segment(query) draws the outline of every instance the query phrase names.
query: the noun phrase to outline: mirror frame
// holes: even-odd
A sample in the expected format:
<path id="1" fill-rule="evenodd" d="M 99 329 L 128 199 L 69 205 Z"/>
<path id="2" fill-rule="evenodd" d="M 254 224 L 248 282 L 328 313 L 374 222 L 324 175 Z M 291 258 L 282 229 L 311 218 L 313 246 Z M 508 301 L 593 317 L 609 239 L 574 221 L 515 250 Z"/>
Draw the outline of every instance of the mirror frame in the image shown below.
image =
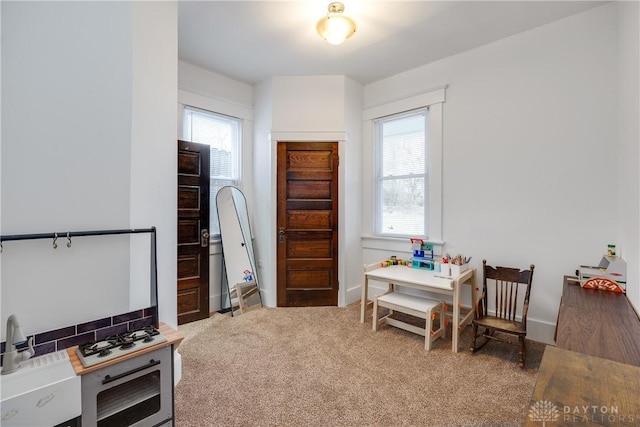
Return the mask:
<path id="1" fill-rule="evenodd" d="M 226 296 L 229 307 L 224 307 L 223 295 L 221 295 L 221 310 L 229 309 L 233 313 L 229 296 L 231 292 L 231 287 L 244 281 L 255 281 L 260 305 L 262 305 L 262 301 L 253 245 L 251 229 L 245 196 L 240 189 L 234 186 L 224 186 L 216 193 L 216 206 L 220 230 L 223 259 L 223 268 L 226 280 Z M 224 282 L 221 287 L 224 289 Z"/>

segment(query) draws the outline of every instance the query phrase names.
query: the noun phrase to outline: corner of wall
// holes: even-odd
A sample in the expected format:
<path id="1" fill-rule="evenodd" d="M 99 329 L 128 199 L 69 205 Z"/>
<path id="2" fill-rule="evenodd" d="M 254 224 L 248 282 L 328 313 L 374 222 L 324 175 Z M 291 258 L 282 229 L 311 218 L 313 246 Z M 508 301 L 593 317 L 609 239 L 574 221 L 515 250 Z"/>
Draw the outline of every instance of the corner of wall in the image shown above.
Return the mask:
<path id="1" fill-rule="evenodd" d="M 640 138 L 640 86 L 639 82 L 640 68 L 640 3 L 636 1 L 630 2 L 616 2 L 617 9 L 618 29 L 618 130 L 619 163 L 618 190 L 619 208 L 617 209 L 618 239 L 621 243 L 622 256 L 627 262 L 627 297 L 638 313 L 640 306 L 640 148 L 639 144 Z"/>

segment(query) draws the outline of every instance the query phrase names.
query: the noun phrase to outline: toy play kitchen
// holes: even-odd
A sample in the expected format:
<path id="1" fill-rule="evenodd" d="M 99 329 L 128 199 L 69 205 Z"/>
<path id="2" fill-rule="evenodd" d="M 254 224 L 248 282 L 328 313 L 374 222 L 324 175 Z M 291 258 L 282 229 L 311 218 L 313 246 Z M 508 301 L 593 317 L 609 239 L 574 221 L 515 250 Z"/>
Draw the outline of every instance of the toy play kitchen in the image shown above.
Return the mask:
<path id="1" fill-rule="evenodd" d="M 8 316 L 0 378 L 2 427 L 25 426 L 59 427 L 84 426 L 118 426 L 154 427 L 174 425 L 173 395 L 174 375 L 174 351 L 183 339 L 177 331 L 158 321 L 156 262 L 156 228 L 145 229 L 108 230 L 0 236 L 0 246 L 5 257 L 11 250 L 14 257 L 20 249 L 6 242 L 24 240 L 53 239 L 53 250 L 58 249 L 57 238 L 66 243 L 65 255 L 69 257 L 78 256 L 73 250 L 72 237 L 107 236 L 141 234 L 146 253 L 148 280 L 134 281 L 147 295 L 142 306 L 132 307 L 129 299 L 126 306 L 129 310 L 108 315 L 101 312 L 98 318 L 59 328 L 39 332 L 29 328 L 28 321 L 19 322 L 16 315 Z M 133 247 L 131 237 L 124 236 L 122 242 L 128 247 Z M 130 276 L 128 266 L 117 265 Z M 86 252 L 91 244 L 82 244 L 82 251 Z M 132 254 L 126 260 L 137 259 Z"/>

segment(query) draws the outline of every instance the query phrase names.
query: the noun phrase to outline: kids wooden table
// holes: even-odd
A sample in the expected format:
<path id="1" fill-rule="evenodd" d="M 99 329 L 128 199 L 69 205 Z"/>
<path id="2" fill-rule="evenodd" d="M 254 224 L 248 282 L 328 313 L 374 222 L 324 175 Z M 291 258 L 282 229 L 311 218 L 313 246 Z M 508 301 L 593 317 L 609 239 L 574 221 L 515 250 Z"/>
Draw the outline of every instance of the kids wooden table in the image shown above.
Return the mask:
<path id="1" fill-rule="evenodd" d="M 458 352 L 458 340 L 460 332 L 473 318 L 474 314 L 473 303 L 471 308 L 462 308 L 460 304 L 460 296 L 462 285 L 466 284 L 470 285 L 471 301 L 475 301 L 475 269 L 466 270 L 456 277 L 445 277 L 428 270 L 412 268 L 407 266 L 395 265 L 382 268 L 381 262 L 364 266 L 364 277 L 361 292 L 361 311 L 360 322 L 365 324 L 366 312 L 372 304 L 368 299 L 368 288 L 369 280 L 379 281 L 387 284 L 390 290 L 398 286 L 422 290 L 452 297 L 452 352 Z"/>

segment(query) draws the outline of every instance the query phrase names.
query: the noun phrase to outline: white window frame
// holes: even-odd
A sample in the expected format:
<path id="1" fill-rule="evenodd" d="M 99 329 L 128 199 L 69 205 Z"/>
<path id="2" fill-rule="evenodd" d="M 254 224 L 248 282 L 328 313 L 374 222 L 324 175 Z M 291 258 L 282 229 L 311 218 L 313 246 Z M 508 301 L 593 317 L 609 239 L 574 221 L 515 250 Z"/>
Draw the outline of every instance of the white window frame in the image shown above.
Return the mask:
<path id="1" fill-rule="evenodd" d="M 182 139 L 192 142 L 199 142 L 190 140 L 189 134 L 188 123 L 186 119 L 186 115 L 189 110 L 213 117 L 228 121 L 232 121 L 237 123 L 237 136 L 236 140 L 232 142 L 231 155 L 231 172 L 229 177 L 217 176 L 209 176 L 210 187 L 210 219 L 209 229 L 211 232 L 211 242 L 219 240 L 220 236 L 217 224 L 210 223 L 215 219 L 217 220 L 217 214 L 215 198 L 217 193 L 211 191 L 214 187 L 220 187 L 229 185 L 239 187 L 241 179 L 242 149 L 241 151 L 243 136 L 243 120 L 239 118 L 207 110 L 189 105 L 183 105 L 182 112 Z"/>
<path id="2" fill-rule="evenodd" d="M 363 180 L 363 204 L 371 208 L 363 210 L 366 214 L 363 220 L 363 239 L 388 241 L 393 240 L 405 242 L 405 238 L 380 234 L 375 232 L 375 223 L 377 204 L 376 195 L 376 157 L 374 151 L 375 147 L 374 134 L 375 120 L 384 117 L 422 108 L 428 108 L 427 119 L 427 166 L 426 170 L 428 174 L 426 194 L 427 210 L 426 214 L 427 222 L 427 228 L 423 237 L 430 242 L 442 244 L 442 162 L 443 145 L 442 134 L 442 110 L 445 99 L 446 86 L 416 95 L 368 108 L 363 111 L 363 137 L 365 141 L 369 141 L 370 150 L 366 150 L 363 156 L 369 164 L 370 177 Z M 386 247 L 373 244 L 371 247 Z"/>
<path id="3" fill-rule="evenodd" d="M 375 169 L 375 193 L 374 226 L 373 234 L 378 236 L 395 238 L 410 237 L 426 237 L 429 222 L 428 201 L 428 178 L 427 159 L 429 154 L 428 147 L 427 130 L 428 108 L 418 108 L 420 109 L 403 112 L 380 118 L 374 119 Z M 422 173 L 409 175 L 383 176 L 383 151 L 382 126 L 385 123 L 417 115 L 424 115 L 425 119 L 424 135 L 425 141 L 425 162 Z M 382 212 L 383 206 L 383 193 L 382 188 L 385 182 L 399 180 L 409 178 L 418 179 L 422 178 L 424 181 L 424 190 L 423 227 L 424 233 L 412 233 L 408 234 L 396 233 L 387 233 L 382 228 L 383 216 Z"/>

